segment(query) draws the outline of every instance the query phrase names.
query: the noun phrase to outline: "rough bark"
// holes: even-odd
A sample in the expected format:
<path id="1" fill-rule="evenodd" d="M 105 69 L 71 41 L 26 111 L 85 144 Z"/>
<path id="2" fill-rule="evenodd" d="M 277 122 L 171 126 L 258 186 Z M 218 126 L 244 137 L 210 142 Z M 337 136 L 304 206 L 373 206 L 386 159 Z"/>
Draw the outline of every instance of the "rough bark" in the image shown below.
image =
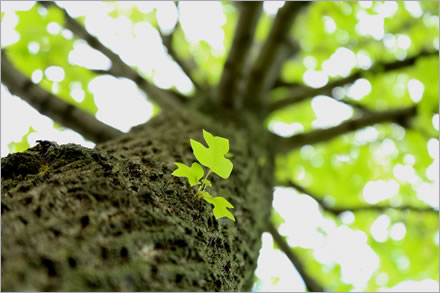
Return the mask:
<path id="1" fill-rule="evenodd" d="M 263 143 L 250 143 L 252 132 L 177 113 L 164 113 L 144 125 L 133 128 L 130 132 L 96 147 L 92 150 L 73 144 L 59 146 L 48 142 L 42 142 L 25 152 L 12 154 L 2 159 L 2 271 L 2 289 L 8 291 L 224 291 L 250 290 L 261 244 L 261 234 L 266 228 L 271 206 L 272 168 L 267 148 Z M 192 190 L 184 179 L 172 176 L 175 161 L 191 164 L 194 160 L 188 138 L 202 141 L 202 129 L 229 138 L 234 168 L 230 178 L 226 180 L 212 176 L 212 194 L 225 196 L 236 208 L 232 210 L 237 222 L 215 219 L 209 204 L 192 199 Z"/>

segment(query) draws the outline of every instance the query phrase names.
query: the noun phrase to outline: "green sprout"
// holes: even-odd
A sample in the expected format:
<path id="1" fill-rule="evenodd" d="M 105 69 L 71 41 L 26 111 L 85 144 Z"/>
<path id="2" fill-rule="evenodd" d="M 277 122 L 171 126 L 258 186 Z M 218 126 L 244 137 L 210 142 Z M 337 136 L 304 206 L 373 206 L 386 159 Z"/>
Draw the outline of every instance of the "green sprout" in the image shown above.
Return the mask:
<path id="1" fill-rule="evenodd" d="M 204 166 L 208 168 L 208 172 L 204 178 L 204 169 L 199 163 L 195 162 L 190 167 L 184 164 L 176 162 L 175 163 L 178 168 L 171 174 L 174 176 L 187 178 L 191 187 L 197 186 L 197 190 L 195 193 L 193 198 L 198 200 L 202 199 L 211 204 L 214 205 L 213 213 L 216 219 L 226 217 L 234 221 L 235 219 L 231 212 L 226 208 L 234 208 L 234 206 L 224 198 L 220 196 L 214 197 L 206 191 L 206 188 L 212 186 L 211 182 L 207 179 L 210 174 L 214 173 L 226 180 L 230 175 L 234 166 L 231 161 L 225 158 L 229 150 L 229 140 L 225 138 L 213 135 L 207 131 L 203 130 L 203 135 L 208 147 L 206 147 L 199 142 L 192 139 L 190 141 L 193 152 L 197 160 Z"/>

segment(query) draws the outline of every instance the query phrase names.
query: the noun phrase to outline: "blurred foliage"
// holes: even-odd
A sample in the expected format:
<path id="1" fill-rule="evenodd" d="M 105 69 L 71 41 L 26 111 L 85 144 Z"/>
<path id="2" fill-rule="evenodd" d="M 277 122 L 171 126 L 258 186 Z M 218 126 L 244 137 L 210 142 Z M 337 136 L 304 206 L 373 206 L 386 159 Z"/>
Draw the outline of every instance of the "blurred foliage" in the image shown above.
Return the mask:
<path id="1" fill-rule="evenodd" d="M 371 126 L 367 130 L 374 133 L 372 138 L 364 139 L 365 129 L 344 135 L 323 144 L 309 146 L 276 158 L 276 179 L 282 183 L 292 179 L 319 195 L 328 199 L 338 208 L 367 205 L 362 193 L 367 182 L 378 180 L 398 180 L 399 190 L 396 195 L 379 203 L 421 206 L 427 205 L 418 197 L 417 184 L 438 184 L 428 177 L 426 170 L 435 162 L 427 150 L 427 141 L 433 137 L 438 138 L 438 132 L 433 125 L 433 114 L 438 113 L 439 99 L 439 65 L 438 56 L 419 58 L 414 66 L 387 72 L 365 73 L 364 77 L 371 86 L 371 91 L 357 101 L 373 110 L 382 110 L 414 105 L 406 86 L 410 80 L 417 80 L 423 83 L 424 91 L 422 99 L 417 104 L 419 112 L 409 128 L 405 129 L 398 125 L 390 124 Z M 395 2 L 395 12 L 391 16 L 383 18 L 385 38 L 375 38 L 371 35 L 359 33 L 360 17 L 378 16 L 387 4 L 376 0 L 368 7 L 357 2 L 330 1 L 326 2 L 314 2 L 305 13 L 300 14 L 291 33 L 291 37 L 299 41 L 300 52 L 286 61 L 280 73 L 280 78 L 283 82 L 304 84 L 303 75 L 309 69 L 305 64 L 313 60 L 312 70 L 322 71 L 324 63 L 341 47 L 348 49 L 356 56 L 365 56 L 374 64 L 378 62 L 392 62 L 416 55 L 423 50 L 438 50 L 439 23 L 438 18 L 439 3 L 435 1 L 417 2 L 422 12 L 422 16 L 415 16 L 414 11 L 408 10 L 404 1 Z M 35 4 L 30 10 L 16 12 L 18 20 L 15 30 L 20 34 L 20 40 L 6 48 L 12 61 L 21 71 L 30 76 L 38 70 L 44 71 L 50 66 L 60 66 L 66 75 L 63 80 L 56 82 L 49 80 L 44 73 L 39 85 L 69 102 L 94 115 L 98 111 L 87 85 L 97 76 L 91 70 L 69 63 L 69 54 L 74 49 L 77 39 L 62 28 L 59 33 L 48 33 L 48 24 L 55 23 L 63 28 L 64 18 L 61 12 L 54 7 L 47 9 Z M 380 214 L 374 211 L 356 213 L 354 222 L 347 225 L 350 229 L 364 231 L 368 237 L 368 244 L 380 258 L 380 267 L 371 277 L 365 290 L 375 291 L 384 286 L 390 287 L 404 280 L 439 279 L 439 257 L 438 244 L 433 239 L 438 236 L 438 216 L 387 210 L 391 223 L 403 222 L 407 230 L 403 240 L 396 241 L 389 238 L 383 242 L 377 242 L 370 234 L 371 226 Z M 234 3 L 223 1 L 222 6 L 225 19 L 223 49 L 213 48 L 207 41 L 189 42 L 188 34 L 178 20 L 173 36 L 172 45 L 178 56 L 183 59 L 193 58 L 198 66 L 193 78 L 200 82 L 215 86 L 219 79 L 233 38 L 233 33 L 238 20 L 238 9 Z M 354 286 L 341 282 L 341 265 L 324 265 L 315 260 L 313 249 L 292 247 L 301 257 L 306 266 L 306 270 L 325 286 L 333 291 L 350 291 Z M 301 125 L 302 131 L 311 131 L 317 116 L 310 99 L 299 104 L 284 108 L 272 113 L 266 121 L 267 125 L 276 122 Z M 148 21 L 156 29 L 160 29 L 156 16 L 157 8 L 145 13 L 135 6 L 128 7 L 117 2 L 110 2 L 109 16 L 113 18 L 126 17 L 134 23 Z M 274 16 L 264 11 L 257 27 L 255 44 L 251 54 L 256 54 L 270 31 Z M 396 179 L 394 169 L 397 164 L 412 167 L 419 181 L 415 184 Z M 29 147 L 26 137 L 35 130 L 30 128 L 21 141 L 10 144 L 11 151 L 22 151 Z M 384 46 L 386 37 L 392 43 L 402 36 L 411 40 L 408 48 L 404 49 L 396 45 Z M 85 97 L 80 103 L 71 97 L 71 89 L 74 84 L 79 85 L 85 93 Z M 272 99 L 281 99 L 287 94 L 288 89 L 280 87 L 271 92 Z M 275 210 L 271 218 L 275 225 L 295 225 L 285 221 Z M 387 277 L 386 284 L 377 283 L 378 276 L 385 273 Z M 403 270 L 399 263 L 400 259 L 407 259 L 409 266 Z M 348 84 L 343 91 L 345 99 L 350 100 Z M 329 216 L 338 225 L 343 225 L 338 217 Z M 362 68 L 357 64 L 350 73 L 358 71 Z M 84 16 L 76 18 L 81 23 L 85 22 Z M 330 81 L 338 79 L 342 76 L 329 77 Z M 160 109 L 154 104 L 155 115 Z M 30 50 L 37 45 L 38 51 Z"/>

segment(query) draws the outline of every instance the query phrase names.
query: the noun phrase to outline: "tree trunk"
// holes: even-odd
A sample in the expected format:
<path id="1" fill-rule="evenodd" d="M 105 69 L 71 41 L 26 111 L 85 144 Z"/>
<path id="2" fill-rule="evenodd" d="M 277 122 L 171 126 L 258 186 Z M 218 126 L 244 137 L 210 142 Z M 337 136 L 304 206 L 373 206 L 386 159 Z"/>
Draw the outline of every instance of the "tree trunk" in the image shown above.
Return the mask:
<path id="1" fill-rule="evenodd" d="M 261 234 L 265 230 L 271 207 L 272 160 L 266 138 L 254 123 L 239 127 L 232 123 L 227 125 L 179 112 L 159 115 L 146 124 L 134 128 L 128 133 L 98 146 L 93 150 L 71 144 L 61 146 L 45 141 L 22 153 L 16 153 L 2 159 L 2 289 L 8 291 L 227 291 L 250 290 L 261 244 Z M 231 210 L 237 222 L 225 219 L 215 220 L 211 206 L 205 202 L 192 199 L 193 191 L 184 179 L 172 176 L 175 161 L 190 164 L 195 161 L 189 142 L 190 138 L 202 141 L 202 128 L 229 139 L 234 168 L 230 178 L 226 180 L 212 175 L 212 195 L 225 196 L 236 208 Z"/>

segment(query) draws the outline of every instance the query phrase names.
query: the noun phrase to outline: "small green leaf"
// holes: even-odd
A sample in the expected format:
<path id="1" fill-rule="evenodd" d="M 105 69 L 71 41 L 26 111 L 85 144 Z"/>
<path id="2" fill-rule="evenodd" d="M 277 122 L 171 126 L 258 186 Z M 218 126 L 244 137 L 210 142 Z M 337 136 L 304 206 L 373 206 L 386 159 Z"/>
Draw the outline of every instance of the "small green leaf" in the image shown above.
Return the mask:
<path id="1" fill-rule="evenodd" d="M 221 217 L 226 217 L 234 221 L 235 221 L 235 219 L 231 212 L 226 208 L 234 208 L 234 206 L 224 198 L 222 197 L 213 197 L 208 194 L 210 193 L 205 192 L 208 196 L 207 197 L 204 193 L 203 195 L 203 199 L 208 202 L 214 205 L 214 207 L 213 212 L 216 219 L 223 218 Z"/>
<path id="2" fill-rule="evenodd" d="M 211 188 L 212 184 L 211 181 L 207 179 L 203 179 L 201 182 L 205 184 L 206 186 L 210 186 Z"/>
<path id="3" fill-rule="evenodd" d="M 204 173 L 203 169 L 197 162 L 193 163 L 191 167 L 185 166 L 187 165 L 180 163 L 176 162 L 173 164 L 177 165 L 178 169 L 177 169 L 171 174 L 177 177 L 187 177 L 188 180 L 191 186 L 192 186 L 196 185 L 200 183 L 199 180 L 203 177 Z"/>
<path id="4" fill-rule="evenodd" d="M 211 169 L 215 173 L 221 177 L 225 179 L 229 177 L 232 170 L 233 166 L 232 162 L 223 156 L 229 151 L 229 140 L 225 138 L 217 136 L 214 136 L 210 133 L 204 130 L 203 129 L 203 134 L 206 142 L 210 148 L 207 148 L 199 142 L 192 139 L 190 140 L 194 155 L 201 164 Z"/>
<path id="5" fill-rule="evenodd" d="M 210 199 L 213 198 L 208 192 L 204 191 L 199 191 L 198 193 L 199 199 L 202 198 L 206 200 L 206 199 Z"/>

